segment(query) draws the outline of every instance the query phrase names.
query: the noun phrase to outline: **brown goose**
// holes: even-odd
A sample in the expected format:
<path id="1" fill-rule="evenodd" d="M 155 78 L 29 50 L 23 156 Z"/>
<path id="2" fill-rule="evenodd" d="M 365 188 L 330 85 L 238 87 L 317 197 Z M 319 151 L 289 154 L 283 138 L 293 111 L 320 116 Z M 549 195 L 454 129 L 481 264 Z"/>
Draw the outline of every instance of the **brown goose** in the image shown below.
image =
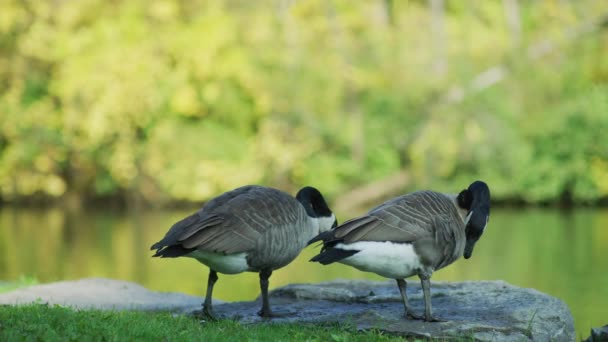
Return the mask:
<path id="1" fill-rule="evenodd" d="M 437 320 L 432 316 L 430 294 L 430 279 L 433 272 L 451 264 L 463 255 L 467 260 L 472 254 L 474 246 L 482 234 L 488 222 L 490 209 L 490 190 L 484 182 L 476 181 L 457 195 L 449 195 L 431 191 L 419 191 L 392 199 L 373 209 L 366 215 L 348 221 L 332 230 L 320 234 L 309 242 L 323 241 L 323 247 L 320 253 L 310 260 L 326 265 L 335 262 L 352 266 L 362 271 L 372 272 L 396 280 L 402 297 L 406 317 L 421 319 L 411 312 L 407 299 L 405 278 L 415 275 L 420 277 L 425 299 L 425 318 L 428 322 Z"/>
<path id="2" fill-rule="evenodd" d="M 155 257 L 192 257 L 210 268 L 207 291 L 202 310 L 203 315 L 209 318 L 215 318 L 212 308 L 212 293 L 214 285 L 218 278 L 216 273 L 235 274 L 247 271 L 259 272 L 263 304 L 259 314 L 264 317 L 276 316 L 270 309 L 268 298 L 268 288 L 269 278 L 273 271 L 289 264 L 307 244 L 308 240 L 320 233 L 328 230 L 337 224 L 336 220 L 320 192 L 312 187 L 304 187 L 297 194 L 296 198 L 279 190 L 262 186 L 248 185 L 225 193 L 211 200 L 200 210 L 173 225 L 162 240 L 152 245 L 151 249 L 156 250 Z"/>

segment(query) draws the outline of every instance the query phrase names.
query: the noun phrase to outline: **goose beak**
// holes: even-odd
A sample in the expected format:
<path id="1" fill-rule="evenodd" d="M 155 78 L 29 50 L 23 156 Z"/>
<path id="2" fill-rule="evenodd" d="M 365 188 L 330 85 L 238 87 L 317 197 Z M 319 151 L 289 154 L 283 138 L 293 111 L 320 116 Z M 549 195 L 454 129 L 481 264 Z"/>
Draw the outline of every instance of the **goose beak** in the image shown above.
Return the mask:
<path id="1" fill-rule="evenodd" d="M 464 252 L 464 255 L 463 255 L 465 259 L 469 259 L 472 255 L 473 249 L 476 242 L 477 241 L 475 241 L 468 239 L 467 239 Z"/>
<path id="2" fill-rule="evenodd" d="M 465 259 L 469 259 L 471 257 L 472 253 L 472 252 L 469 251 L 465 251 L 464 256 Z"/>

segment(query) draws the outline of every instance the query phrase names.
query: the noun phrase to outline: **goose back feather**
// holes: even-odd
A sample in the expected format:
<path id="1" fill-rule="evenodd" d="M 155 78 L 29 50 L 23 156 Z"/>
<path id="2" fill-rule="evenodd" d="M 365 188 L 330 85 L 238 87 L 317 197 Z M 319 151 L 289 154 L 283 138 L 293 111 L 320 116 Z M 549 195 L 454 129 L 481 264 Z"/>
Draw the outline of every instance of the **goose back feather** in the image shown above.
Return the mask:
<path id="1" fill-rule="evenodd" d="M 174 224 L 163 239 L 151 247 L 157 250 L 155 256 L 168 257 L 205 255 L 198 253 L 189 254 L 195 250 L 226 255 L 240 253 L 247 253 L 247 261 L 252 271 L 267 267 L 274 269 L 284 266 L 296 257 L 314 232 L 313 222 L 309 219 L 303 206 L 289 194 L 272 188 L 250 185 L 227 192 L 213 199 L 197 212 Z"/>
<path id="2" fill-rule="evenodd" d="M 448 195 L 432 191 L 419 191 L 392 199 L 370 210 L 368 214 L 345 222 L 333 230 L 321 234 L 309 242 L 323 241 L 324 246 L 321 254 L 327 253 L 339 244 L 343 246 L 364 241 L 370 241 L 412 244 L 423 265 L 435 270 L 445 267 L 463 255 L 465 243 L 465 225 L 464 218 L 465 212 L 458 209 L 453 198 Z M 342 254 L 332 251 L 336 259 L 331 262 L 341 261 L 340 257 L 348 258 L 350 253 Z"/>

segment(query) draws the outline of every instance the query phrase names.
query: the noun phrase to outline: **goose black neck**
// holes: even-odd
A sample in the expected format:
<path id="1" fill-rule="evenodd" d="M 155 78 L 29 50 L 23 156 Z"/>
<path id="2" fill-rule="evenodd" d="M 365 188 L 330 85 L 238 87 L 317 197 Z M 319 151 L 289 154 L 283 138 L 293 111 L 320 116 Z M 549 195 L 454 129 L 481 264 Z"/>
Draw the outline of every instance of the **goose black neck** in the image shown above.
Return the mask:
<path id="1" fill-rule="evenodd" d="M 308 186 L 303 188 L 297 193 L 296 198 L 304 207 L 309 217 L 328 217 L 332 215 L 332 213 L 327 204 L 323 196 L 317 189 L 313 187 Z"/>
<path id="2" fill-rule="evenodd" d="M 483 233 L 489 220 L 490 210 L 490 191 L 488 185 L 481 181 L 474 181 L 464 192 L 469 193 L 463 197 L 469 196 L 471 200 L 466 203 L 470 205 L 470 218 L 465 229 L 466 239 L 465 249 L 463 254 L 465 259 L 471 258 L 472 253 L 475 245 Z"/>

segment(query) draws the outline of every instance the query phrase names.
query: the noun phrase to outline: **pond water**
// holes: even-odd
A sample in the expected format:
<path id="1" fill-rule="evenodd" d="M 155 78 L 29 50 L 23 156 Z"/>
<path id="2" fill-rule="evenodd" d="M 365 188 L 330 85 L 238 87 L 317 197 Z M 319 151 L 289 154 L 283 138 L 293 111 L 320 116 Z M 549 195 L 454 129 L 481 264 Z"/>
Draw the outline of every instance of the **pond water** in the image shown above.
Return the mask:
<path id="1" fill-rule="evenodd" d="M 0 208 L 0 280 L 16 280 L 23 276 L 31 276 L 42 282 L 89 277 L 107 277 L 134 281 L 154 290 L 183 292 L 203 297 L 208 269 L 192 259 L 152 259 L 149 246 L 161 238 L 172 223 L 185 216 L 189 211 L 168 211 L 148 210 L 135 213 L 109 210 L 90 210 L 72 213 L 56 209 L 39 210 L 14 208 Z M 472 258 L 468 260 L 461 259 L 452 265 L 435 273 L 432 279 L 453 281 L 502 279 L 517 286 L 534 288 L 560 298 L 567 303 L 573 312 L 578 337 L 588 337 L 590 327 L 601 326 L 608 323 L 608 210 L 578 209 L 567 211 L 532 209 L 495 209 L 492 214 L 488 228 L 476 247 Z M 383 279 L 343 265 L 322 266 L 308 262 L 318 248 L 309 247 L 291 264 L 273 274 L 269 285 L 276 287 L 297 282 L 319 282 L 337 278 L 358 279 Z M 252 300 L 259 294 L 258 277 L 253 273 L 237 275 L 221 275 L 214 294 L 222 300 Z M 350 214 L 337 213 L 340 222 L 361 212 Z"/>

